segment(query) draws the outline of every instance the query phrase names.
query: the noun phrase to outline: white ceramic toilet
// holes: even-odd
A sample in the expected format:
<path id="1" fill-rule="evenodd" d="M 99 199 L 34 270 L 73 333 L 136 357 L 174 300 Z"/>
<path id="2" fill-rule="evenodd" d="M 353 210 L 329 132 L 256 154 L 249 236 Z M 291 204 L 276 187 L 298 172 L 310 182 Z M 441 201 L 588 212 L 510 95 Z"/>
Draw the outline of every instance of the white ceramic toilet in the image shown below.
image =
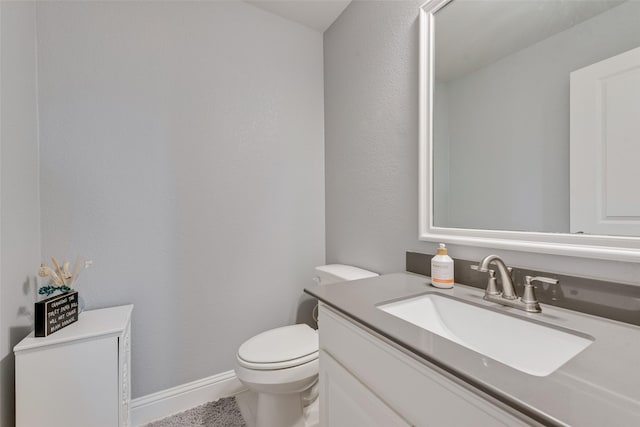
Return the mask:
<path id="1" fill-rule="evenodd" d="M 269 330 L 252 337 L 241 345 L 236 356 L 235 372 L 242 383 L 258 395 L 256 415 L 256 427 L 310 427 L 317 424 L 317 417 L 305 417 L 305 408 L 313 404 L 317 397 L 318 361 L 319 348 L 317 331 L 305 324 L 299 324 Z M 315 281 L 322 285 L 377 276 L 378 274 L 352 266 L 335 264 L 317 267 Z"/>

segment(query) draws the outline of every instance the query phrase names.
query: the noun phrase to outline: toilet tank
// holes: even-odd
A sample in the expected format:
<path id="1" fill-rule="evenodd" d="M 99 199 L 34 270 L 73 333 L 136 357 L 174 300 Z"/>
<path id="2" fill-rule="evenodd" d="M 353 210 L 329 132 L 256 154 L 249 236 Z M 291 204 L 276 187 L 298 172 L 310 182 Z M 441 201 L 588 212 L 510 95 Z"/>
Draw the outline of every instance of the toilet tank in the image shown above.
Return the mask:
<path id="1" fill-rule="evenodd" d="M 325 285 L 339 282 L 362 279 L 379 276 L 378 274 L 367 270 L 352 266 L 340 264 L 331 264 L 329 265 L 320 266 L 315 268 L 316 276 L 315 274 L 314 281 L 320 285 Z"/>

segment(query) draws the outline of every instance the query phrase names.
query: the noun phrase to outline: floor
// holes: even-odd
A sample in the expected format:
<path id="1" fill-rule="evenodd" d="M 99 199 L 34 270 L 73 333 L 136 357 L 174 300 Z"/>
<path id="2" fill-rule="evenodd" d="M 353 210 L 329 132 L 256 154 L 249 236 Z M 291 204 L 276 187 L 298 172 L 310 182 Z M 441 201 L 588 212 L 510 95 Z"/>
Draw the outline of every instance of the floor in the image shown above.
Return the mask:
<path id="1" fill-rule="evenodd" d="M 242 415 L 237 401 L 235 397 L 227 397 L 214 402 L 209 402 L 205 404 L 171 416 L 145 425 L 145 427 L 248 427 Z"/>
<path id="2" fill-rule="evenodd" d="M 257 394 L 246 391 L 234 397 L 224 398 L 214 402 L 209 402 L 205 404 L 157 421 L 145 425 L 144 427 L 255 427 L 255 410 L 257 406 Z M 315 399 L 316 400 L 304 409 L 305 418 L 305 427 L 319 427 L 319 399 Z"/>

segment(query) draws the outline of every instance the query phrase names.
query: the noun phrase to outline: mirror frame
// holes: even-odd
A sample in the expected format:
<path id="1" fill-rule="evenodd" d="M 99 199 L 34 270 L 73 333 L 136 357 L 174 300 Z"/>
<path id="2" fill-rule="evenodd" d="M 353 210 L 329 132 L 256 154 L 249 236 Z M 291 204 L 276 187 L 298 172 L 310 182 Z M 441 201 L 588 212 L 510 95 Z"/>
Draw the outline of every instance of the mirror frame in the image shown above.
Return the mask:
<path id="1" fill-rule="evenodd" d="M 432 177 L 433 165 L 433 115 L 434 37 L 434 14 L 452 0 L 429 0 L 420 7 L 419 76 L 419 240 L 539 253 L 630 262 L 640 262 L 640 237 L 589 235 L 580 235 L 565 233 L 524 232 L 497 230 L 469 229 L 438 227 L 434 225 L 433 208 L 433 181 Z"/>

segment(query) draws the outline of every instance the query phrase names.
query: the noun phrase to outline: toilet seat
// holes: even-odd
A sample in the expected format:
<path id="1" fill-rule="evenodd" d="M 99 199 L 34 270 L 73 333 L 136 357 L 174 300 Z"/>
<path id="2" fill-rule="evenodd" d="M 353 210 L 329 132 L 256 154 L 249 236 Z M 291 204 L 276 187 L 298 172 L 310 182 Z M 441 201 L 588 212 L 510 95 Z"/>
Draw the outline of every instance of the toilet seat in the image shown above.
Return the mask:
<path id="1" fill-rule="evenodd" d="M 285 369 L 295 367 L 318 359 L 318 352 L 316 352 L 303 357 L 286 361 L 277 362 L 271 363 L 260 363 L 250 362 L 243 360 L 239 355 L 237 358 L 238 365 L 248 369 L 261 370 L 272 370 Z"/>
<path id="2" fill-rule="evenodd" d="M 292 368 L 318 359 L 318 352 L 319 348 L 317 331 L 305 324 L 298 324 L 269 330 L 253 337 L 241 345 L 237 354 L 237 363 L 244 368 L 258 370 L 272 370 Z"/>

